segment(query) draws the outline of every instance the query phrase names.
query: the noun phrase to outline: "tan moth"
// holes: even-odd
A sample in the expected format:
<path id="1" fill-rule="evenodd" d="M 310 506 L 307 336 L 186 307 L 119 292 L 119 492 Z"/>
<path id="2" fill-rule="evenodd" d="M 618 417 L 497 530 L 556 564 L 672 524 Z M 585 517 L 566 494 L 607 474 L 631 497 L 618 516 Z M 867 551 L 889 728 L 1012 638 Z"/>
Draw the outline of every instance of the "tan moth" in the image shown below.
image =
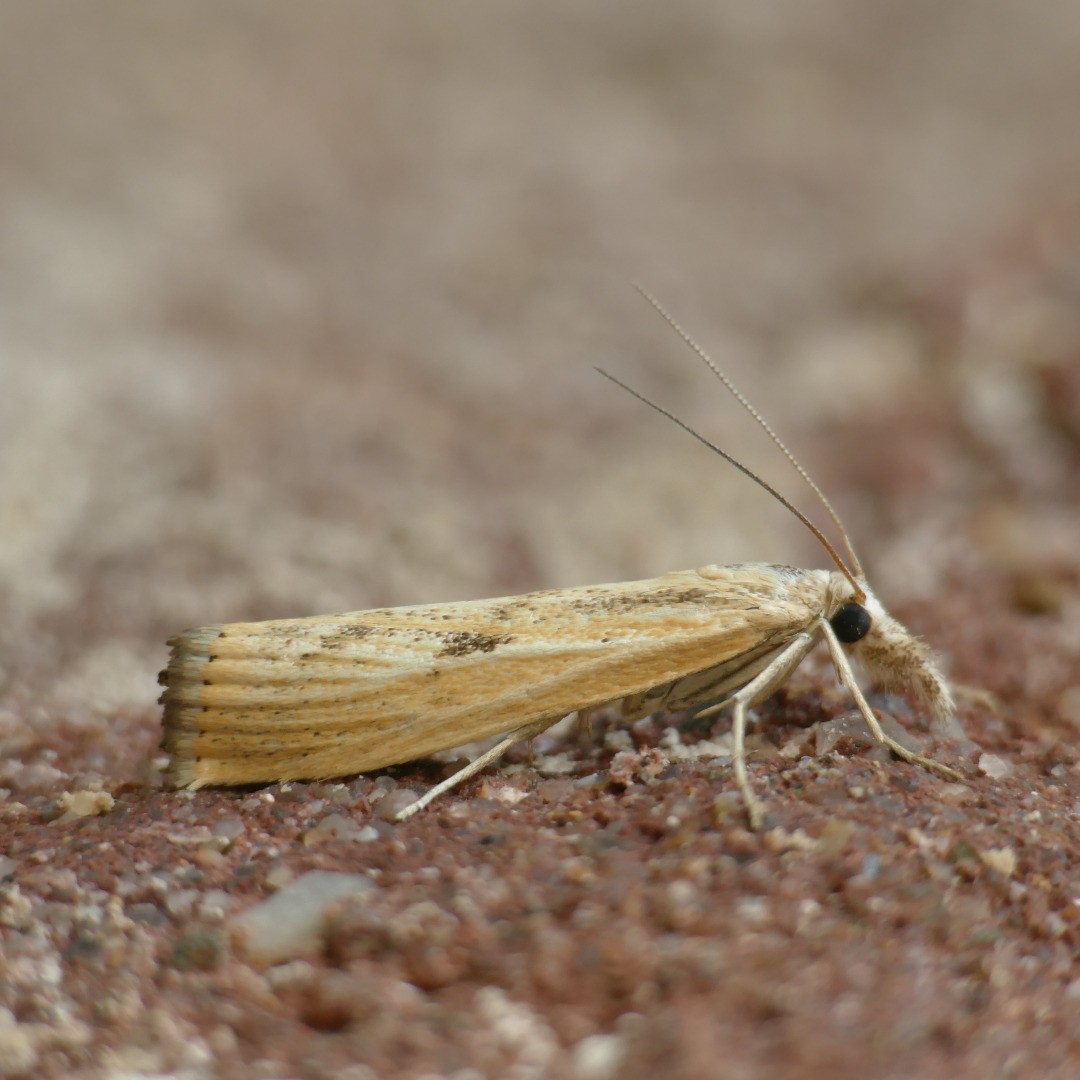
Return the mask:
<path id="1" fill-rule="evenodd" d="M 764 809 L 750 786 L 744 755 L 748 708 L 772 694 L 818 643 L 825 642 L 836 672 L 876 739 L 898 756 L 956 781 L 960 775 L 943 764 L 911 752 L 883 731 L 855 678 L 852 659 L 882 686 L 912 689 L 941 725 L 953 720 L 953 696 L 928 647 L 888 614 L 870 590 L 843 524 L 821 491 L 756 410 L 656 301 L 646 296 L 779 447 L 825 507 L 840 535 L 845 559 L 805 514 L 735 459 L 657 405 L 607 376 L 680 426 L 769 491 L 813 532 L 837 567 L 833 571 L 755 564 L 704 567 L 640 581 L 553 590 L 493 599 L 362 611 L 328 616 L 201 627 L 172 638 L 169 665 L 162 673 L 163 747 L 171 757 L 167 771 L 177 786 L 193 788 L 347 776 L 417 759 L 445 749 L 505 733 L 504 739 L 400 812 L 402 820 L 499 758 L 515 742 L 532 738 L 571 713 L 584 720 L 597 709 L 615 706 L 626 720 L 713 702 L 732 711 L 732 767 L 753 828 L 760 826 Z"/>

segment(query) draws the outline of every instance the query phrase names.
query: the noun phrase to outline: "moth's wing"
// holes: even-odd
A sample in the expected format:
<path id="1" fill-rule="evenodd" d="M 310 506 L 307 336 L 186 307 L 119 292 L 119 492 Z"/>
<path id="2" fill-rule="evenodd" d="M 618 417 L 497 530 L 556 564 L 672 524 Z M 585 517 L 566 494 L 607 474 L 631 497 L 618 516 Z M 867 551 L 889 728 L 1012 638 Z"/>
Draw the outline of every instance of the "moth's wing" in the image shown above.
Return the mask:
<path id="1" fill-rule="evenodd" d="M 163 675 L 164 747 L 171 755 L 170 773 L 179 785 L 242 783 L 347 775 L 413 759 L 443 749 L 673 684 L 694 674 L 773 651 L 792 635 L 792 601 L 777 602 L 777 568 L 753 566 L 681 571 L 645 581 L 584 587 L 462 603 L 365 611 L 336 616 L 200 628 L 173 639 L 170 663 Z M 814 618 L 812 597 L 802 621 Z"/>
<path id="2" fill-rule="evenodd" d="M 726 596 L 730 610 L 741 612 L 740 619 L 732 631 L 746 635 L 711 666 L 623 698 L 619 704 L 622 717 L 629 721 L 660 711 L 677 711 L 720 699 L 744 685 L 767 666 L 798 632 L 811 629 L 817 618 L 826 608 L 830 573 L 769 564 L 739 564 L 730 566 L 706 567 L 697 572 L 717 583 L 717 588 Z"/>

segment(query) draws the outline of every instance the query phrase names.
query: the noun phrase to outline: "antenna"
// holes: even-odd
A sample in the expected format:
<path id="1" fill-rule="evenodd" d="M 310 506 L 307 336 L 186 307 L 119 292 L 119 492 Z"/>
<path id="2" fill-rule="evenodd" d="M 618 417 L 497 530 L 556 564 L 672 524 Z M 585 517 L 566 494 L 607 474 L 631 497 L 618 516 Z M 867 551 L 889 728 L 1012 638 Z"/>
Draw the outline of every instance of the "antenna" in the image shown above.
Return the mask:
<path id="1" fill-rule="evenodd" d="M 641 286 L 635 283 L 634 287 L 706 365 L 740 404 L 767 434 L 814 493 L 826 510 L 840 534 L 844 550 L 850 562 L 854 574 L 862 578 L 863 571 L 847 532 L 838 514 L 817 484 L 764 418 L 703 349 L 673 317 L 659 301 Z M 826 545 L 836 559 L 832 546 Z M 753 476 L 746 468 L 742 470 Z M 842 563 L 840 568 L 847 572 Z"/>
<path id="2" fill-rule="evenodd" d="M 817 525 L 772 486 L 729 453 L 713 443 L 685 422 L 666 409 L 646 397 L 603 369 L 596 367 L 597 372 L 675 424 L 732 465 L 770 494 L 808 528 L 823 546 L 840 570 L 852 585 L 859 600 L 865 597 L 864 591 L 854 575 L 862 573 L 857 569 L 853 573 L 847 566 L 832 544 Z"/>

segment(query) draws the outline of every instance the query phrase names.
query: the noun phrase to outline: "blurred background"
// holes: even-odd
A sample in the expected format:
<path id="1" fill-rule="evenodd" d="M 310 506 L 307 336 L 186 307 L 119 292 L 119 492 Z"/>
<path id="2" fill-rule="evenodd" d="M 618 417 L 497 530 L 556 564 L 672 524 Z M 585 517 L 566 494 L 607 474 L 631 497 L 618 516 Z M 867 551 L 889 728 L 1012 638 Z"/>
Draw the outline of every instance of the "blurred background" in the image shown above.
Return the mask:
<path id="1" fill-rule="evenodd" d="M 39 3 L 0 9 L 0 733 L 125 721 L 148 734 L 166 636 L 192 625 L 454 599 L 651 575 L 706 563 L 757 560 L 827 565 L 801 526 L 730 468 L 591 370 L 600 364 L 669 408 L 813 507 L 766 439 L 631 287 L 652 290 L 760 407 L 833 497 L 887 599 L 930 600 L 989 566 L 1055 566 L 1075 552 L 1080 403 L 1080 8 L 1067 2 L 885 0 L 598 2 L 294 3 Z"/>

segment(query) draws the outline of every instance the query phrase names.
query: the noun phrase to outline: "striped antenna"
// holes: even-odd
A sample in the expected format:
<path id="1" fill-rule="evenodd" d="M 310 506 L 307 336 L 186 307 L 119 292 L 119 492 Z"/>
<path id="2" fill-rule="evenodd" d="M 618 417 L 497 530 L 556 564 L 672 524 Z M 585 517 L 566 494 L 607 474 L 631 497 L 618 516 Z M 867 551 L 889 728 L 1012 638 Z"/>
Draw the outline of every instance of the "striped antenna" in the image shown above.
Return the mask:
<path id="1" fill-rule="evenodd" d="M 771 485 L 726 451 L 713 443 L 685 422 L 664 408 L 643 395 L 603 369 L 596 367 L 597 372 L 681 428 L 711 450 L 720 456 L 769 493 L 807 527 L 822 545 L 855 590 L 855 599 L 861 603 L 866 594 L 855 575 L 861 576 L 861 571 L 849 569 L 833 545 L 809 518 Z"/>
<path id="2" fill-rule="evenodd" d="M 730 379 L 655 297 L 635 282 L 635 288 L 706 365 L 739 403 L 762 428 L 813 492 L 824 507 L 839 532 L 844 550 L 851 566 L 851 574 L 839 559 L 830 544 L 825 545 L 840 567 L 850 578 L 853 574 L 861 578 L 863 571 L 848 534 L 839 516 L 818 485 L 758 411 L 738 389 Z M 814 529 L 815 534 L 824 542 L 819 531 Z M 786 500 L 781 500 L 789 509 L 793 509 Z M 797 515 L 806 523 L 805 516 Z M 755 476 L 762 485 L 768 487 Z"/>

